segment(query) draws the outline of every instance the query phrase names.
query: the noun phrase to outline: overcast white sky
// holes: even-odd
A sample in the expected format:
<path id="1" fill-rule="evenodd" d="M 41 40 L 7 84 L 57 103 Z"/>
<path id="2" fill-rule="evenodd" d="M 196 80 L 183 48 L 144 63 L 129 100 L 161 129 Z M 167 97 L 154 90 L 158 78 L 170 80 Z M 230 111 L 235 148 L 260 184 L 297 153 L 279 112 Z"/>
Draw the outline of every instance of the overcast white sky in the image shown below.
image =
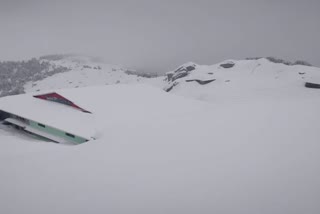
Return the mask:
<path id="1" fill-rule="evenodd" d="M 231 58 L 240 59 L 253 56 L 276 56 L 291 59 L 303 59 L 320 66 L 320 0 L 167 0 L 37 0 L 0 0 L 0 60 L 24 59 L 45 54 L 60 53 L 79 53 L 103 57 L 110 63 L 123 65 L 149 71 L 166 71 L 188 61 L 194 61 L 201 64 L 213 64 L 222 60 Z"/>

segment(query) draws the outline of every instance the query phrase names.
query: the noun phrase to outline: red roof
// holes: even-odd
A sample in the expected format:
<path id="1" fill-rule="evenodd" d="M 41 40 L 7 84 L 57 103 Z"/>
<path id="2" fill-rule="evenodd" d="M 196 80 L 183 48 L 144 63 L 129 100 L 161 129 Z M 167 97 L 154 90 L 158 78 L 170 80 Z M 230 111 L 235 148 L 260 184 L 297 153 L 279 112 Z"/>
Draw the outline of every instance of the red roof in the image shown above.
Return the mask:
<path id="1" fill-rule="evenodd" d="M 65 105 L 70 106 L 79 110 L 86 113 L 92 113 L 82 108 L 75 104 L 71 101 L 57 93 L 53 92 L 54 93 L 50 93 L 39 95 L 33 96 L 36 98 L 41 99 L 58 103 Z"/>

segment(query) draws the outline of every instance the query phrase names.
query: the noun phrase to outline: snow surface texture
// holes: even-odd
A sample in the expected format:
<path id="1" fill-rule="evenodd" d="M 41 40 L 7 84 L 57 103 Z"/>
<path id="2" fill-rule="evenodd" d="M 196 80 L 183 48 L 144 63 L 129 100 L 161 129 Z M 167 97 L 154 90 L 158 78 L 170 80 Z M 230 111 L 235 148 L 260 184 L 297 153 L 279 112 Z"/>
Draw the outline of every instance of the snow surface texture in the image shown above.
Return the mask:
<path id="1" fill-rule="evenodd" d="M 213 66 L 200 66 L 184 78 L 208 80 L 207 74 L 217 80 L 202 86 L 196 82 L 186 82 L 181 78 L 176 80 L 180 83 L 172 88 L 172 93 L 167 93 L 160 89 L 145 85 L 120 85 L 64 90 L 65 94 L 69 93 L 73 95 L 76 103 L 81 99 L 89 109 L 95 113 L 95 125 L 98 129 L 98 139 L 78 146 L 68 146 L 34 140 L 10 130 L 0 130 L 1 139 L 0 162 L 1 175 L 0 192 L 0 213 L 78 213 L 122 213 L 157 214 L 174 213 L 267 214 L 299 213 L 318 214 L 320 210 L 320 159 L 319 128 L 320 90 L 304 88 L 302 77 L 295 72 L 305 72 L 305 77 L 315 81 L 317 77 L 316 68 L 293 66 L 291 68 L 262 61 L 237 61 L 230 70 Z M 257 63 L 255 67 L 249 63 Z M 99 94 L 92 96 L 93 92 Z"/>

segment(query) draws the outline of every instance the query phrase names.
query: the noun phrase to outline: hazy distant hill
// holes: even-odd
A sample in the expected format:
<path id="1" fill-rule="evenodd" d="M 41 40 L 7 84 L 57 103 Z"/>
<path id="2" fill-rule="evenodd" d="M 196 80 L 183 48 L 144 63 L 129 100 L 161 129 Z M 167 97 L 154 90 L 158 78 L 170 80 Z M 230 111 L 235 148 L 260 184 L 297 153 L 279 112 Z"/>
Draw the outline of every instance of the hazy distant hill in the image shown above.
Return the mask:
<path id="1" fill-rule="evenodd" d="M 10 95 L 20 94 L 26 92 L 48 90 L 62 88 L 74 88 L 95 85 L 115 84 L 122 83 L 139 82 L 152 77 L 156 77 L 156 75 L 136 71 L 124 68 L 120 66 L 107 64 L 97 57 L 93 57 L 74 55 L 57 55 L 49 55 L 25 61 L 12 61 L 0 62 L 0 97 Z"/>
<path id="2" fill-rule="evenodd" d="M 41 80 L 52 75 L 69 71 L 67 67 L 55 65 L 50 63 L 50 61 L 46 61 L 34 58 L 26 61 L 10 61 L 0 62 L 0 96 L 4 96 L 18 94 L 25 92 L 23 86 L 28 82 L 32 82 Z"/>

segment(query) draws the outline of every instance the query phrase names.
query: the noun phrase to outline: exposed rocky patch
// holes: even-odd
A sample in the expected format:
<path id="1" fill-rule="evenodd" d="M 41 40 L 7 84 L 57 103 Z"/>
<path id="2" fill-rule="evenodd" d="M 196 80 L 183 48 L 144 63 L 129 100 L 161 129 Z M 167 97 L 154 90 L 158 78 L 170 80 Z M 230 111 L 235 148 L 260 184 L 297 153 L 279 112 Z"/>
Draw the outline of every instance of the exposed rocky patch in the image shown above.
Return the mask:
<path id="1" fill-rule="evenodd" d="M 281 89 L 289 87 L 298 88 L 305 84 L 305 87 L 312 88 L 320 88 L 320 80 L 320 69 L 312 66 L 304 66 L 303 64 L 308 64 L 301 61 L 293 63 L 289 63 L 282 60 L 278 60 L 274 58 L 258 58 L 260 59 L 240 60 L 229 60 L 213 65 L 198 65 L 194 63 L 188 63 L 181 66 L 177 69 L 167 73 L 166 81 L 167 85 L 163 90 L 187 96 L 192 96 L 197 97 L 200 99 L 210 96 L 214 97 L 215 91 L 225 91 L 228 93 L 240 93 L 241 90 L 251 91 L 259 90 L 263 91 L 267 88 L 277 89 Z M 199 84 L 189 84 L 192 82 L 195 82 Z M 207 87 L 202 87 L 203 85 L 207 85 Z"/>
<path id="2" fill-rule="evenodd" d="M 189 75 L 191 71 L 195 70 L 197 66 L 195 63 L 189 62 L 191 63 L 187 63 L 181 66 L 177 69 L 175 71 L 169 72 L 166 73 L 167 77 L 167 79 L 169 82 L 173 82 L 178 79 L 185 77 Z"/>
<path id="3" fill-rule="evenodd" d="M 169 92 L 176 86 L 180 83 L 177 82 L 173 82 L 175 83 L 170 84 L 164 88 L 164 91 Z"/>
<path id="4" fill-rule="evenodd" d="M 231 62 L 227 62 L 219 65 L 223 68 L 231 68 L 235 66 L 235 63 L 230 61 Z"/>
<path id="5" fill-rule="evenodd" d="M 185 81 L 188 82 L 196 82 L 200 84 L 201 85 L 205 85 L 212 82 L 216 80 L 217 79 L 205 80 L 191 79 Z"/>
<path id="6" fill-rule="evenodd" d="M 307 82 L 305 84 L 306 89 L 307 88 L 309 88 L 320 89 L 320 84 Z"/>

